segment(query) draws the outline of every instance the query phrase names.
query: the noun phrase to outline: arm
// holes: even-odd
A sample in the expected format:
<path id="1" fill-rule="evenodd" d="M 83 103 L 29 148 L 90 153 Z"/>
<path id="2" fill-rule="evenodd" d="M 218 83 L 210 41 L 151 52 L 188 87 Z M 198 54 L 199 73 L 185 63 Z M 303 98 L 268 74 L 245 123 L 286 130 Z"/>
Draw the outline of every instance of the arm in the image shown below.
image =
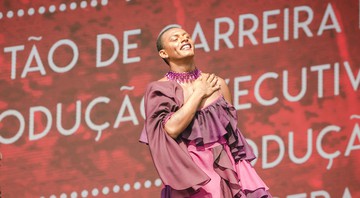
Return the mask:
<path id="1" fill-rule="evenodd" d="M 186 147 L 185 142 L 178 142 L 166 133 L 164 126 L 165 125 L 164 120 L 168 115 L 176 109 L 177 111 L 181 106 L 181 97 L 177 97 L 177 94 L 182 94 L 181 88 L 173 83 L 164 83 L 155 81 L 148 85 L 145 94 L 144 104 L 146 117 L 145 119 L 143 132 L 146 137 L 145 142 L 149 147 L 151 156 L 158 173 L 164 184 L 177 189 L 191 189 L 196 190 L 209 181 L 210 179 L 193 161 L 185 151 Z"/>
<path id="2" fill-rule="evenodd" d="M 218 78 L 218 83 L 220 84 L 221 88 L 220 90 L 226 101 L 231 105 L 232 105 L 232 98 L 231 93 L 228 86 L 225 81 L 225 80 L 219 77 Z"/>
<path id="3" fill-rule="evenodd" d="M 216 91 L 220 89 L 220 84 L 217 83 L 217 77 L 212 74 L 210 75 L 203 75 L 196 80 L 193 85 L 193 93 L 189 97 L 185 104 L 177 111 L 172 115 L 170 119 L 166 122 L 164 128 L 168 135 L 175 139 L 181 134 L 181 132 L 185 130 L 192 120 L 197 110 L 203 99 L 209 96 Z"/>

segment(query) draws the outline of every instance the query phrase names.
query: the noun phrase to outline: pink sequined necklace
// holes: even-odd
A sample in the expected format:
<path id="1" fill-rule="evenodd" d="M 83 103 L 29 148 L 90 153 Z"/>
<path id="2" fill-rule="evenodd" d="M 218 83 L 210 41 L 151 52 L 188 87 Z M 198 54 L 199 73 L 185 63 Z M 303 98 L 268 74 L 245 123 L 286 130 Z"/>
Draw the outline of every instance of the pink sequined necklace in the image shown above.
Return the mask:
<path id="1" fill-rule="evenodd" d="M 170 71 L 165 74 L 165 76 L 168 80 L 173 81 L 175 81 L 179 83 L 184 83 L 189 82 L 195 80 L 201 75 L 201 71 L 196 68 L 195 70 L 188 72 L 178 72 Z"/>

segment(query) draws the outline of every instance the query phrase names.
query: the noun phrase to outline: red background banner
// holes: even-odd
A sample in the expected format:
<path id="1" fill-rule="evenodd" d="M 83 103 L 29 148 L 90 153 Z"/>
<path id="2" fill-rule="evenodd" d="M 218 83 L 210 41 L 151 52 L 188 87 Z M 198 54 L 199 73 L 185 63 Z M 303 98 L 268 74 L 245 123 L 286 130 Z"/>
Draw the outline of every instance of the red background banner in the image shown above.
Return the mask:
<path id="1" fill-rule="evenodd" d="M 155 42 L 158 33 L 168 24 L 179 24 L 192 35 L 196 45 L 196 62 L 199 69 L 205 72 L 214 73 L 227 80 L 233 96 L 233 102 L 238 114 L 239 128 L 247 138 L 258 157 L 253 164 L 270 189 L 274 197 L 360 197 L 360 129 L 359 125 L 360 115 L 360 24 L 359 1 L 354 0 L 298 1 L 237 1 L 139 1 L 135 0 L 117 1 L 113 0 L 53 1 L 5 0 L 0 3 L 0 151 L 0 189 L 2 197 L 158 197 L 162 184 L 154 168 L 147 146 L 138 142 L 144 119 L 143 96 L 147 84 L 162 77 L 169 69 L 156 53 Z"/>

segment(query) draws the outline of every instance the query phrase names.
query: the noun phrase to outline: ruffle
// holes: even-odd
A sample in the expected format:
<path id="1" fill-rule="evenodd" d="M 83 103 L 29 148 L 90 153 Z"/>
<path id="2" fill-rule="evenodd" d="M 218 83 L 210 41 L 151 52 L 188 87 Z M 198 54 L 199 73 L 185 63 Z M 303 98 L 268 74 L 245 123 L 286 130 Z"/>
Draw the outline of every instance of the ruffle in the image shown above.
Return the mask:
<path id="1" fill-rule="evenodd" d="M 267 186 L 258 175 L 250 163 L 244 159 L 236 164 L 234 160 L 231 156 L 229 147 L 226 143 L 225 139 L 221 139 L 221 141 L 206 145 L 204 150 L 199 150 L 192 141 L 187 148 L 189 153 L 195 164 L 211 178 L 211 181 L 192 193 L 188 191 L 186 192 L 173 189 L 169 186 L 167 186 L 163 189 L 162 198 L 176 198 L 180 197 L 197 198 L 211 197 L 228 198 L 232 197 L 233 198 L 244 197 L 251 198 L 271 198 L 271 196 L 267 190 L 269 189 Z"/>
<path id="2" fill-rule="evenodd" d="M 270 198 L 273 196 L 268 192 L 270 191 L 268 191 L 263 188 L 259 188 L 254 191 L 241 191 L 240 193 L 240 197 L 253 198 Z"/>
<path id="3" fill-rule="evenodd" d="M 272 196 L 268 191 L 268 187 L 259 176 L 253 167 L 248 161 L 244 160 L 240 161 L 237 164 L 233 159 L 229 158 L 230 152 L 229 148 L 225 143 L 221 146 L 217 146 L 216 149 L 221 150 L 221 155 L 218 156 L 218 158 L 225 158 L 222 160 L 228 163 L 227 167 L 221 165 L 220 171 L 225 171 L 228 167 L 232 171 L 236 172 L 236 178 L 239 183 L 234 183 L 235 179 L 223 177 L 224 180 L 231 185 L 229 185 L 232 191 L 232 195 L 236 195 L 235 197 L 258 198 L 271 198 Z M 240 186 L 241 190 L 237 192 L 238 189 L 236 185 L 237 184 Z M 215 161 L 214 164 L 220 164 Z M 234 194 L 235 191 L 238 194 Z"/>
<path id="4" fill-rule="evenodd" d="M 152 82 L 148 87 L 145 96 L 145 111 L 146 117 L 140 141 L 148 144 L 155 167 L 160 177 L 165 185 L 168 185 L 182 194 L 188 194 L 197 190 L 207 183 L 210 179 L 199 167 L 195 165 L 186 151 L 187 149 L 185 143 L 180 140 L 175 140 L 168 135 L 164 129 L 164 122 L 169 115 L 173 112 L 176 112 L 181 105 L 183 100 L 183 93 L 180 86 L 166 81 Z"/>
<path id="5" fill-rule="evenodd" d="M 155 166 L 166 187 L 162 193 L 163 197 L 169 196 L 173 198 L 182 197 L 186 197 L 202 190 L 202 186 L 206 185 L 210 182 L 210 178 L 194 162 L 187 151 L 189 144 L 193 144 L 200 151 L 210 145 L 219 143 L 223 145 L 222 149 L 217 149 L 213 150 L 214 157 L 210 163 L 216 167 L 218 175 L 222 178 L 221 186 L 222 194 L 226 197 L 245 195 L 250 198 L 253 194 L 257 196 L 263 194 L 268 189 L 261 185 L 254 188 L 244 188 L 239 175 L 239 171 L 234 164 L 239 164 L 244 161 L 248 163 L 255 158 L 254 153 L 237 127 L 237 117 L 235 108 L 226 102 L 222 96 L 204 108 L 197 111 L 196 116 L 185 131 L 175 140 L 170 137 L 164 130 L 164 122 L 183 105 L 183 95 L 182 88 L 177 83 L 167 82 L 153 82 L 148 88 L 146 93 L 145 108 L 146 118 L 144 128 L 140 137 L 140 141 L 148 144 L 152 155 Z"/>
<path id="6" fill-rule="evenodd" d="M 241 190 L 241 186 L 239 184 L 239 177 L 234 168 L 229 157 L 221 144 L 220 146 L 217 146 L 212 149 L 214 157 L 214 161 L 213 163 L 215 172 L 222 178 L 221 181 L 221 188 L 222 192 L 221 194 L 225 197 L 233 197 L 239 194 Z"/>
<path id="7" fill-rule="evenodd" d="M 217 100 L 212 103 L 204 108 L 200 110 L 198 110 L 193 120 L 181 135 L 181 139 L 185 140 L 187 142 L 194 142 L 197 148 L 201 149 L 204 148 L 204 145 L 209 144 L 220 141 L 221 138 L 225 138 L 230 148 L 231 153 L 235 161 L 244 160 L 251 161 L 256 158 L 251 148 L 246 141 L 245 138 L 237 127 L 237 116 L 235 108 L 227 103 L 223 96 L 220 96 Z"/>

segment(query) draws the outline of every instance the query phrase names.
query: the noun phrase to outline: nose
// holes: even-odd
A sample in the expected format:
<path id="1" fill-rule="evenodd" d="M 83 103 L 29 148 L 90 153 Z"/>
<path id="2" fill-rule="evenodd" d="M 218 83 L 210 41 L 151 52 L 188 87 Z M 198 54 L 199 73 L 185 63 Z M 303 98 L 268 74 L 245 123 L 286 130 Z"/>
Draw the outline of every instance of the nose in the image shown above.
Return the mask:
<path id="1" fill-rule="evenodd" d="M 183 43 L 184 42 L 188 42 L 189 38 L 186 36 L 182 36 L 181 39 L 182 39 L 181 42 Z"/>

